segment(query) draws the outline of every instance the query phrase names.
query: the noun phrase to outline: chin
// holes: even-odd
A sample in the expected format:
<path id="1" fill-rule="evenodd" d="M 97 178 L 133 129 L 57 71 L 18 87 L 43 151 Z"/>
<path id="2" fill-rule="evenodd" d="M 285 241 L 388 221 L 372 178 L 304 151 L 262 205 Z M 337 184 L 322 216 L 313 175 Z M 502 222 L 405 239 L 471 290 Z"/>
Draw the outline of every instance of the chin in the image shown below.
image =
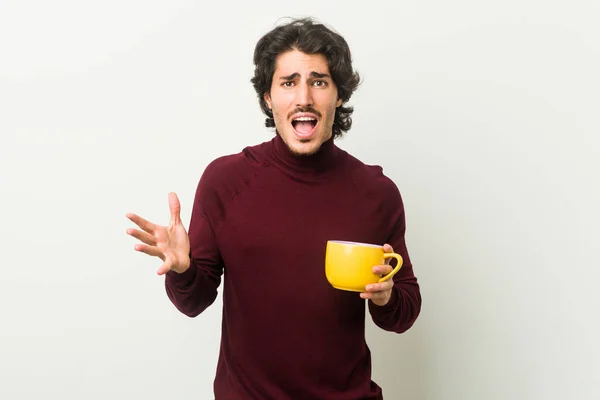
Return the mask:
<path id="1" fill-rule="evenodd" d="M 288 143 L 288 148 L 293 155 L 302 156 L 309 156 L 317 153 L 321 146 L 321 143 L 317 143 L 316 141 L 310 140 L 304 139 L 306 140 L 301 140 L 295 141 L 291 147 Z"/>
<path id="2" fill-rule="evenodd" d="M 318 152 L 323 144 L 328 138 L 320 129 L 314 129 L 310 136 L 299 134 L 292 126 L 292 129 L 281 132 L 280 135 L 289 150 L 293 155 L 300 156 L 309 156 Z"/>

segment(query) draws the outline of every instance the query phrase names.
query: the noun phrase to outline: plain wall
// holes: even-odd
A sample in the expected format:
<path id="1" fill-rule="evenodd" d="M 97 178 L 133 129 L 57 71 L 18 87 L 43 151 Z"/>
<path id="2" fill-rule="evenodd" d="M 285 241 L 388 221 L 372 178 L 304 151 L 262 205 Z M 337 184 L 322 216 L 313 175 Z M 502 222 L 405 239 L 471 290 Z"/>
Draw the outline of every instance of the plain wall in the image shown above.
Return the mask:
<path id="1" fill-rule="evenodd" d="M 374 356 L 374 376 L 389 400 L 600 399 L 599 258 L 599 213 L 600 7 L 598 1 L 394 1 L 356 3 L 307 1 L 296 4 L 272 1 L 204 3 L 184 0 L 83 2 L 59 0 L 53 2 L 1 0 L 0 5 L 0 255 L 0 399 L 210 399 L 220 337 L 221 299 L 194 320 L 177 313 L 164 292 L 164 278 L 155 275 L 160 261 L 134 251 L 125 214 L 133 211 L 159 224 L 168 224 L 167 192 L 176 191 L 182 201 L 182 218 L 187 227 L 196 184 L 206 165 L 215 158 L 270 139 L 251 84 L 253 46 L 281 17 L 312 15 L 341 32 L 347 39 L 364 82 L 350 102 L 355 108 L 353 129 L 337 144 L 369 164 L 380 164 L 401 190 L 406 206 L 408 247 L 423 294 L 423 312 L 414 327 L 403 335 L 382 332 L 368 320 L 368 339 Z"/>

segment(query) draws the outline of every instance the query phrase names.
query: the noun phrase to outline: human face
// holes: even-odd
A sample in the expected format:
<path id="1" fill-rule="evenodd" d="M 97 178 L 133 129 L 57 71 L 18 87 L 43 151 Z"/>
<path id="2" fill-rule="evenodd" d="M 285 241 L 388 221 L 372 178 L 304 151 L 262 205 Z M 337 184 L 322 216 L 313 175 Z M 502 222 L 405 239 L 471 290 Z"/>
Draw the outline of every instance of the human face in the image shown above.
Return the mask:
<path id="1" fill-rule="evenodd" d="M 271 86 L 270 93 L 265 93 L 264 98 L 273 115 L 276 129 L 289 150 L 296 155 L 310 155 L 316 153 L 324 142 L 331 138 L 336 108 L 342 104 L 342 100 L 338 98 L 337 88 L 330 75 L 326 57 L 321 54 L 307 54 L 297 50 L 290 50 L 279 55 L 276 59 L 275 69 Z"/>

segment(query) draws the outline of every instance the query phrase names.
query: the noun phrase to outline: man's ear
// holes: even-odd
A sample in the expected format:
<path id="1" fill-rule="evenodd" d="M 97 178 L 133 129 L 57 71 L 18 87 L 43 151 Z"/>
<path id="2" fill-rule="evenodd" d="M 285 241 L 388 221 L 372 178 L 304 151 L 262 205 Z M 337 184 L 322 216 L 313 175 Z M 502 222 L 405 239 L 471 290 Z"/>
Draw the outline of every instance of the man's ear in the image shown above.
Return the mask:
<path id="1" fill-rule="evenodd" d="M 266 104 L 269 109 L 272 110 L 271 99 L 269 93 L 265 92 L 263 97 Z"/>
<path id="2" fill-rule="evenodd" d="M 336 103 L 336 108 L 340 107 L 341 106 L 343 101 L 341 100 L 343 99 L 339 98 L 338 99 Z"/>

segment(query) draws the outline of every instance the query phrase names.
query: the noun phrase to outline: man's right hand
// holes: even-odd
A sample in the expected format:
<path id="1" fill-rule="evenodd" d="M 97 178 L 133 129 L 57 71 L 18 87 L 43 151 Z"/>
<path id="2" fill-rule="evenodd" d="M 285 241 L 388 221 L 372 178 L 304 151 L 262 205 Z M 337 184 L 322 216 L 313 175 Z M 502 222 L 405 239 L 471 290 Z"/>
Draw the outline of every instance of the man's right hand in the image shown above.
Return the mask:
<path id="1" fill-rule="evenodd" d="M 136 224 L 141 230 L 131 228 L 127 229 L 126 233 L 140 240 L 143 244 L 136 244 L 133 248 L 137 251 L 160 258 L 163 262 L 157 272 L 160 276 L 171 270 L 180 273 L 185 272 L 190 266 L 190 246 L 188 234 L 180 219 L 180 203 L 176 193 L 169 193 L 169 204 L 171 219 L 168 226 L 162 226 L 156 225 L 133 213 L 129 213 L 125 216 Z"/>

